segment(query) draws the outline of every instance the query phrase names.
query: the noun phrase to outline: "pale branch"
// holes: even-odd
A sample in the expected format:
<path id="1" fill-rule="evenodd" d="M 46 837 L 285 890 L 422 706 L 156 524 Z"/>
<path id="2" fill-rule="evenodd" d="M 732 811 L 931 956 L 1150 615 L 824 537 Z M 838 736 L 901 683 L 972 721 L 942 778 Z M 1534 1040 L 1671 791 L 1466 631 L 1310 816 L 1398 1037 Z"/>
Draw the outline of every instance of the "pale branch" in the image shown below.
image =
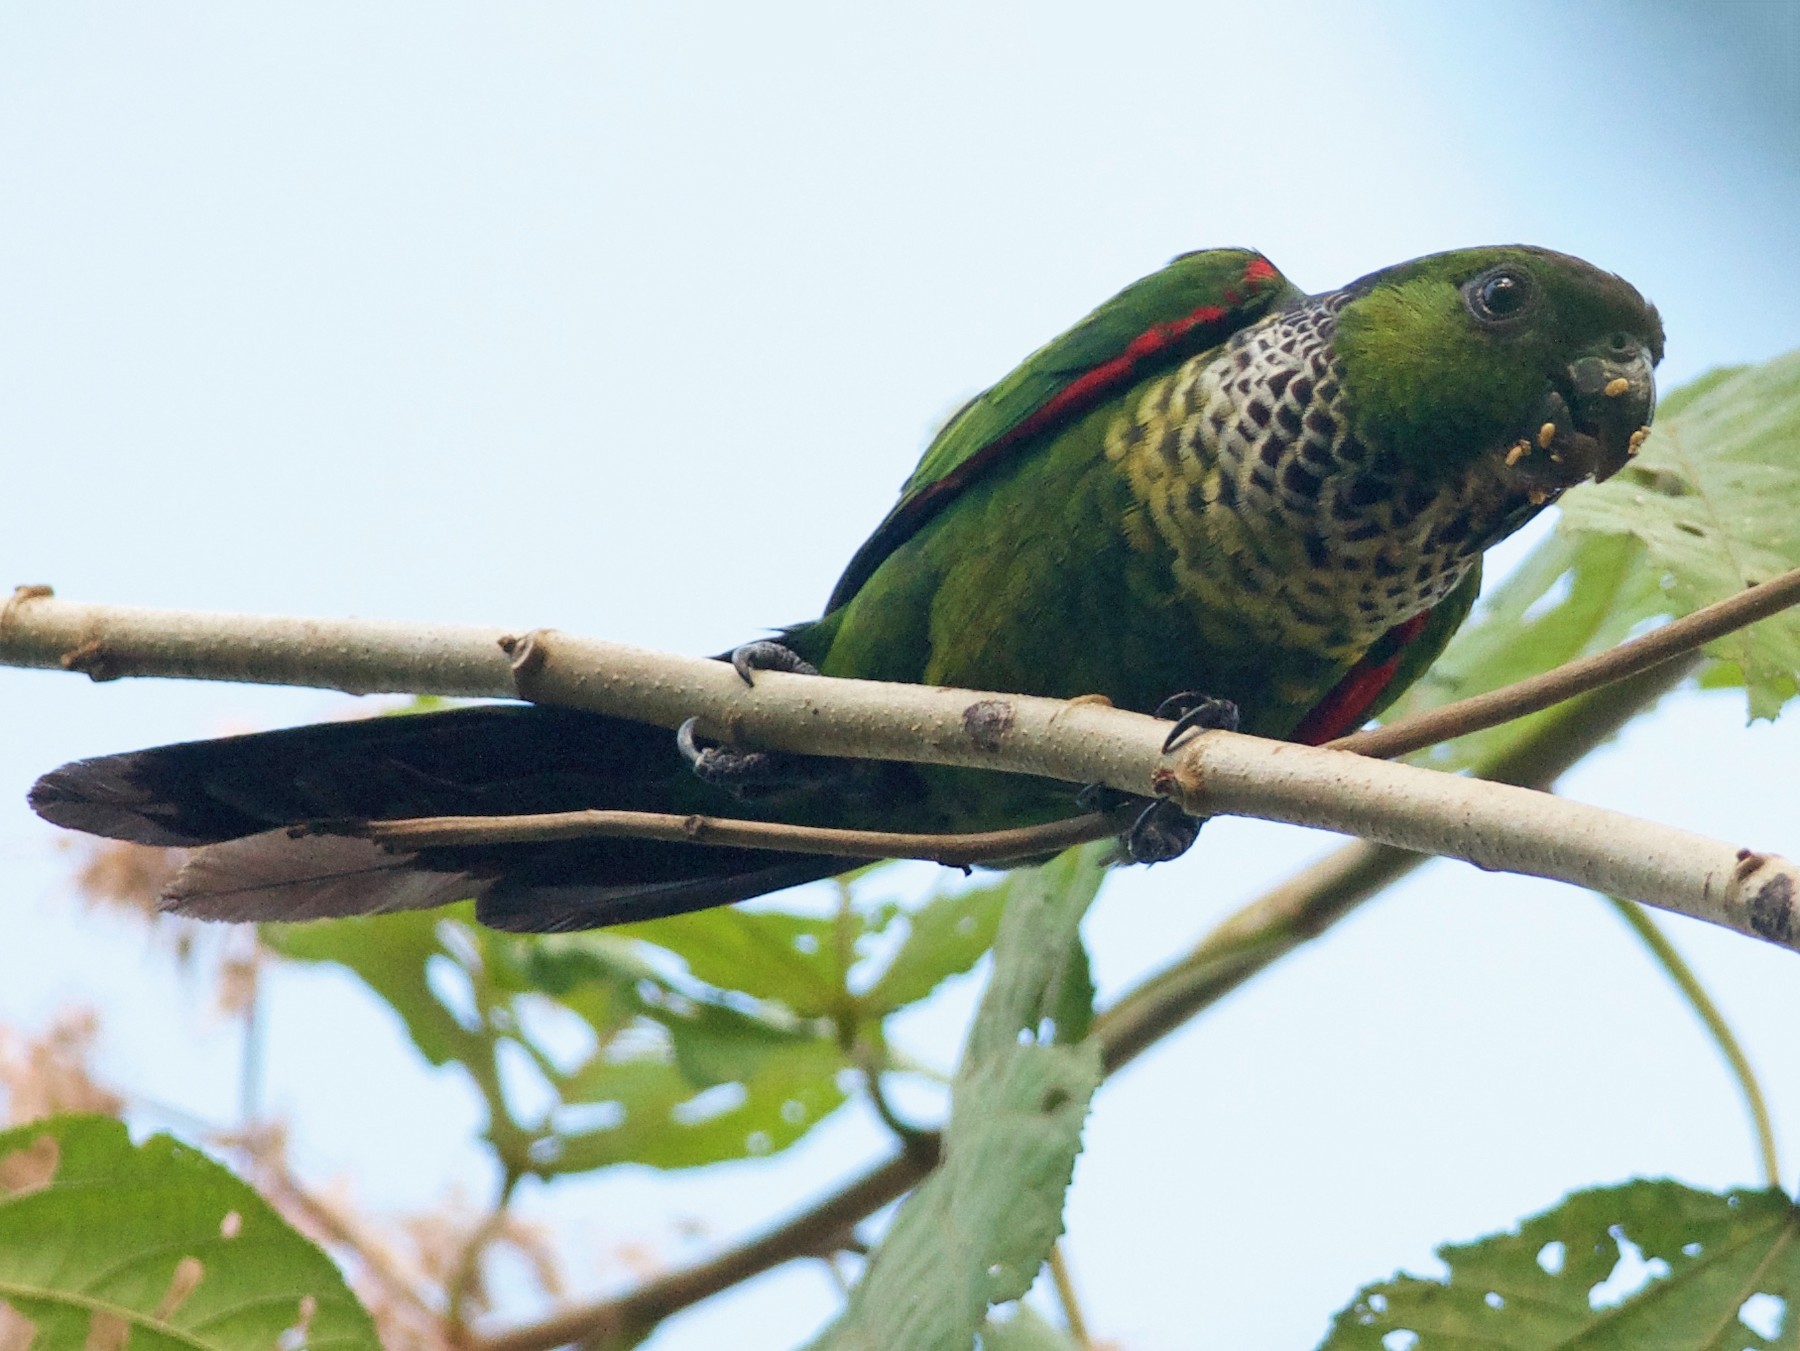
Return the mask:
<path id="1" fill-rule="evenodd" d="M 1092 1032 L 1108 1077 L 1160 1040 L 1311 938 L 1315 938 L 1394 881 L 1430 859 L 1420 854 L 1360 841 L 1340 849 L 1249 904 L 1214 929 L 1190 955 L 1144 981 L 1096 1018 Z M 479 1342 L 475 1351 L 546 1351 L 576 1340 L 592 1345 L 643 1330 L 687 1306 L 788 1261 L 812 1255 L 924 1179 L 935 1166 L 940 1139 L 934 1132 L 913 1132 L 905 1149 L 810 1207 L 758 1236 L 703 1263 L 667 1274 L 616 1298 L 565 1310 L 541 1322 L 516 1328 Z M 1480 772 L 1506 782 L 1549 786 L 1568 768 L 1684 678 L 1696 663 L 1692 656 L 1574 700 Z"/>
<path id="2" fill-rule="evenodd" d="M 422 848 L 434 845 L 508 843 L 598 837 L 629 837 L 868 858 L 909 858 L 957 866 L 1004 862 L 1103 838 L 1120 830 L 1123 821 L 1097 813 L 1014 830 L 959 834 L 926 834 L 820 829 L 706 816 L 593 810 L 528 816 L 454 817 L 360 823 L 352 832 L 399 847 Z M 1665 665 L 1691 669 L 1688 659 L 1707 643 L 1800 604 L 1800 568 L 1608 650 L 1500 688 L 1330 741 L 1323 748 L 1388 759 L 1552 707 L 1582 694 Z"/>
<path id="3" fill-rule="evenodd" d="M 1795 569 L 1696 611 L 1610 649 L 1489 692 L 1430 709 L 1374 729 L 1356 732 L 1327 743 L 1328 748 L 1388 759 L 1521 717 L 1699 650 L 1708 643 L 1800 604 L 1800 569 Z"/>
<path id="4" fill-rule="evenodd" d="M 1167 722 L 1097 703 L 769 672 L 748 687 L 728 663 L 670 655 L 541 630 L 520 639 L 472 628 L 187 614 L 75 604 L 28 587 L 15 594 L 0 616 L 0 663 L 80 670 L 104 678 L 129 674 L 239 680 L 249 675 L 290 684 L 526 698 L 672 727 L 695 715 L 709 734 L 797 753 L 972 767 L 1106 786 L 1139 796 L 1169 796 L 1194 815 L 1244 815 L 1331 830 L 1410 850 L 1461 858 L 1478 866 L 1557 879 L 1691 916 L 1800 950 L 1800 870 L 1781 858 L 1528 790 L 1327 750 L 1218 731 L 1196 734 L 1164 753 Z M 504 647 L 507 660 L 487 655 L 487 644 Z"/>
<path id="5" fill-rule="evenodd" d="M 1128 823 L 1100 812 L 1012 830 L 956 834 L 928 834 L 812 828 L 720 817 L 606 810 L 589 811 L 484 817 L 463 816 L 339 824 L 332 827 L 402 848 L 553 841 L 599 837 L 637 838 L 871 859 L 909 858 L 959 867 L 1026 859 L 1118 833 Z M 1800 603 L 1800 568 L 1613 648 L 1499 689 L 1330 741 L 1325 748 L 1388 759 L 1546 709 L 1586 692 L 1691 655 L 1703 645 Z"/>

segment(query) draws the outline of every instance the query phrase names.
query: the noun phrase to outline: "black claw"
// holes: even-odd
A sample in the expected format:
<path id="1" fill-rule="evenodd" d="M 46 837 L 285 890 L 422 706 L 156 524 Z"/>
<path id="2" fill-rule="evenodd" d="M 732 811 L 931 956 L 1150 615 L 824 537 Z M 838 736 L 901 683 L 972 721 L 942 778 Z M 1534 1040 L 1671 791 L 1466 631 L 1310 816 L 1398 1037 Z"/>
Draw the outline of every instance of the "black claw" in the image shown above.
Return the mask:
<path id="1" fill-rule="evenodd" d="M 679 725 L 676 734 L 676 742 L 678 750 L 688 764 L 697 770 L 708 752 L 698 745 L 695 733 L 699 721 L 698 717 L 691 717 Z"/>
<path id="2" fill-rule="evenodd" d="M 772 640 L 759 640 L 738 646 L 729 655 L 730 662 L 746 685 L 754 685 L 753 672 L 757 670 L 771 670 L 808 675 L 818 675 L 819 671 L 790 648 Z"/>
<path id="3" fill-rule="evenodd" d="M 1209 696 L 1196 691 L 1185 691 L 1166 698 L 1153 713 L 1157 718 L 1175 718 L 1175 724 L 1166 738 L 1162 748 L 1164 753 L 1170 751 L 1184 734 L 1193 730 L 1218 730 L 1237 731 L 1239 724 L 1239 710 L 1234 702 Z"/>
<path id="4" fill-rule="evenodd" d="M 1192 846 L 1206 818 L 1190 816 L 1169 799 L 1160 799 L 1147 806 L 1134 822 L 1124 837 L 1124 843 L 1132 861 L 1145 864 L 1166 862 L 1181 856 Z"/>
<path id="5" fill-rule="evenodd" d="M 689 718 L 676 730 L 677 749 L 696 777 L 741 799 L 769 789 L 787 786 L 802 775 L 797 770 L 803 758 L 765 751 L 741 751 L 722 746 L 700 747 L 695 734 L 698 718 Z"/>

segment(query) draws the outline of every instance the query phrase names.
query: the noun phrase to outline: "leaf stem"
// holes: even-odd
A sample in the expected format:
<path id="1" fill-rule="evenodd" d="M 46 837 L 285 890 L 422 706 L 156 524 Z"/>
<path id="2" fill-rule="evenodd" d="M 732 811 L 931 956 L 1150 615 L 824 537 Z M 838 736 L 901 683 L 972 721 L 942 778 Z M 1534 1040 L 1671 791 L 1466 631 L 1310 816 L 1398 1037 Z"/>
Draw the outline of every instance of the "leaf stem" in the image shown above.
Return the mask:
<path id="1" fill-rule="evenodd" d="M 1051 1244 L 1047 1264 L 1070 1337 L 1079 1351 L 1091 1351 L 1092 1341 L 1085 1323 L 1070 1272 L 1060 1242 Z"/>
<path id="2" fill-rule="evenodd" d="M 1696 974 L 1642 906 L 1609 895 L 1606 900 L 1646 946 L 1656 963 L 1669 976 L 1704 1025 L 1740 1088 L 1756 1137 L 1765 1181 L 1770 1188 L 1780 1188 L 1782 1176 L 1771 1119 L 1761 1087 L 1737 1038 Z"/>

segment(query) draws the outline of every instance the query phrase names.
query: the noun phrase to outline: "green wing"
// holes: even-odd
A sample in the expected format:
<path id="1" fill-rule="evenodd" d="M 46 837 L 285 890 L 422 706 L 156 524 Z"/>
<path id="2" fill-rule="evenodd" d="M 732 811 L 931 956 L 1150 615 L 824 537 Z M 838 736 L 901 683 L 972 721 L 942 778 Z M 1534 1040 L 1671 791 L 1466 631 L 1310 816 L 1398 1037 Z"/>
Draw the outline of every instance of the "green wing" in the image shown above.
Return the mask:
<path id="1" fill-rule="evenodd" d="M 1182 254 L 1161 270 L 1133 284 L 1033 355 L 1003 380 L 965 406 L 935 438 L 903 490 L 901 500 L 852 559 L 827 603 L 827 613 L 847 603 L 885 560 L 974 479 L 1004 457 L 1026 453 L 1111 394 L 1212 346 L 1300 293 L 1261 255 L 1251 250 L 1225 249 Z"/>

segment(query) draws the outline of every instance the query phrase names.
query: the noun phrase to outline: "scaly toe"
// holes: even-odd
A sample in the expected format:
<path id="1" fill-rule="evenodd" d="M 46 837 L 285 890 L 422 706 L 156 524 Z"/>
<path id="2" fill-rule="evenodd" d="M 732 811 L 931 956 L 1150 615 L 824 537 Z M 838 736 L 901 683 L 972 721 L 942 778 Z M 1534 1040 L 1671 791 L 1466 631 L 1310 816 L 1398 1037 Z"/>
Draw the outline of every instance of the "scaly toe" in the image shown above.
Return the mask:
<path id="1" fill-rule="evenodd" d="M 746 685 L 754 685 L 753 671 L 769 670 L 808 675 L 818 675 L 819 671 L 790 648 L 772 640 L 759 640 L 738 646 L 729 655 L 730 662 Z"/>

